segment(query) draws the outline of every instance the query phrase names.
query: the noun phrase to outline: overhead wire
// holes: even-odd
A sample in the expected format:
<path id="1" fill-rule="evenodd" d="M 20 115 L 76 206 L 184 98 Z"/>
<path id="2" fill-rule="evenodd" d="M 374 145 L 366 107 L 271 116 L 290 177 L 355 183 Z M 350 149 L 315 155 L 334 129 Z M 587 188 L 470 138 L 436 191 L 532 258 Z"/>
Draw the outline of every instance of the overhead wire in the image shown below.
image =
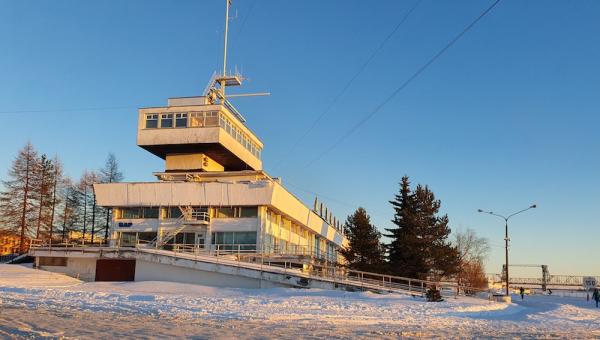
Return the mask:
<path id="1" fill-rule="evenodd" d="M 354 82 L 373 60 L 377 55 L 405 22 L 422 1 L 420 0 L 413 4 L 413 6 L 403 15 L 398 23 L 394 27 L 386 37 L 382 40 L 378 46 L 345 84 L 332 101 L 310 126 L 293 144 L 286 153 L 286 155 L 291 154 L 319 123 L 331 110 L 351 86 Z M 283 164 L 283 160 L 281 160 L 274 166 L 274 170 L 279 168 Z"/>
<path id="2" fill-rule="evenodd" d="M 69 112 L 92 111 L 105 111 L 125 109 L 138 108 L 141 106 L 116 106 L 112 107 L 101 107 L 89 108 L 91 107 L 85 108 L 74 108 L 52 109 L 25 110 L 12 110 L 0 111 L 0 114 L 28 113 L 46 113 L 65 112 Z"/>
<path id="3" fill-rule="evenodd" d="M 309 161 L 305 167 L 311 166 L 342 143 L 351 135 L 375 115 L 387 104 L 393 99 L 413 81 L 417 78 L 430 66 L 437 60 L 484 17 L 495 8 L 501 0 L 496 0 L 489 6 L 472 21 L 459 33 L 425 63 L 421 66 L 387 97 L 368 114 L 360 120 L 329 147 L 322 152 L 316 157 Z"/>

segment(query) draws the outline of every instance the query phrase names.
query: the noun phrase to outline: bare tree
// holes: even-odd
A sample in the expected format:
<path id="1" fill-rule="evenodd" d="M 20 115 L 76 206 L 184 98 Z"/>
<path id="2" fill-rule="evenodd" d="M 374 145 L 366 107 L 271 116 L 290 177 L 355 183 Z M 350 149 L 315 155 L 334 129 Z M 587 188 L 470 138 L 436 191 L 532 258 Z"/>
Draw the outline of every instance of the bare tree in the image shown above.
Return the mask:
<path id="1" fill-rule="evenodd" d="M 103 183 L 111 183 L 118 182 L 122 181 L 124 177 L 122 172 L 120 170 L 118 162 L 114 154 L 110 152 L 104 166 L 100 171 L 100 181 Z M 109 227 L 110 217 L 112 210 L 110 209 L 106 209 L 106 218 L 104 230 L 104 242 L 108 243 L 108 233 Z"/>
<path id="2" fill-rule="evenodd" d="M 54 223 L 56 208 L 59 203 L 60 205 L 61 198 L 58 192 L 63 184 L 64 186 L 63 169 L 62 164 L 56 155 L 52 161 L 53 165 L 52 188 L 52 199 L 50 212 L 49 231 L 49 239 L 52 240 L 53 236 Z"/>
<path id="3" fill-rule="evenodd" d="M 33 203 L 35 199 L 32 188 L 33 182 L 33 175 L 37 166 L 37 152 L 29 141 L 19 152 L 17 156 L 14 160 L 8 172 L 8 180 L 2 181 L 4 187 L 0 195 L 0 209 L 3 220 L 4 228 L 20 234 L 20 252 L 25 252 L 27 248 L 25 242 L 25 238 L 30 236 L 30 228 L 35 219 L 35 209 Z"/>
<path id="4" fill-rule="evenodd" d="M 483 268 L 484 261 L 489 251 L 489 244 L 487 239 L 482 237 L 478 237 L 473 229 L 467 229 L 465 232 L 456 232 L 454 243 L 459 252 L 459 269 L 457 277 L 459 285 L 467 286 L 477 288 L 484 288 L 487 282 Z"/>

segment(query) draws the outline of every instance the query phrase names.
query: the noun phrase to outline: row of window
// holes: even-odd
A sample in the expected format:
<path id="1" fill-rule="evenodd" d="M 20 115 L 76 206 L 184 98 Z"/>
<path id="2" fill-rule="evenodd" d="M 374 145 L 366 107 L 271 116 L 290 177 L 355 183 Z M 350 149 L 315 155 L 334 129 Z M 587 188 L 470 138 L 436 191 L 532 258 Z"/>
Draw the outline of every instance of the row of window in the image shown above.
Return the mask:
<path id="1" fill-rule="evenodd" d="M 256 218 L 258 215 L 258 211 L 257 207 L 220 207 L 215 209 L 215 217 L 218 218 Z"/>
<path id="2" fill-rule="evenodd" d="M 212 244 L 225 245 L 225 248 L 230 247 L 234 245 L 246 245 L 251 246 L 256 249 L 256 231 L 230 231 L 228 232 L 214 232 L 212 235 Z M 240 247 L 240 249 L 245 250 L 249 250 L 248 247 Z"/>
<path id="3" fill-rule="evenodd" d="M 245 148 L 252 153 L 255 157 L 260 158 L 261 149 L 257 145 L 251 141 L 249 137 L 227 118 L 224 114 L 219 114 L 219 126 L 222 128 L 232 137 Z"/>
<path id="4" fill-rule="evenodd" d="M 157 207 L 129 207 L 125 208 L 115 209 L 115 219 L 155 219 L 159 218 L 159 214 L 163 219 L 174 219 L 182 217 L 182 213 L 179 207 L 172 207 L 164 208 L 161 210 Z M 222 207 L 214 208 L 214 217 L 219 218 L 256 218 L 258 215 L 258 207 L 254 206 L 249 207 Z M 201 216 L 201 213 L 208 213 L 208 207 L 193 207 L 192 216 Z"/>
<path id="5" fill-rule="evenodd" d="M 155 113 L 145 115 L 145 128 L 149 129 L 156 128 L 176 128 L 199 127 L 221 127 L 231 136 L 242 145 L 256 157 L 260 159 L 261 150 L 250 138 L 229 119 L 223 113 L 216 111 L 201 112 L 163 113 L 159 114 Z"/>
<path id="6" fill-rule="evenodd" d="M 218 244 L 219 250 L 256 250 L 257 235 L 256 232 L 214 232 L 212 235 L 212 245 L 216 248 Z M 173 246 L 173 244 L 203 247 L 205 242 L 204 233 L 183 232 L 178 234 L 166 244 Z M 132 246 L 136 244 L 140 241 L 144 241 L 148 242 L 154 240 L 157 236 L 157 232 L 122 232 L 120 235 L 120 244 L 123 246 Z"/>
<path id="7" fill-rule="evenodd" d="M 159 217 L 159 207 L 133 207 L 131 208 L 121 208 L 116 211 L 116 216 L 114 216 L 118 219 L 140 219 L 145 218 L 150 219 Z"/>

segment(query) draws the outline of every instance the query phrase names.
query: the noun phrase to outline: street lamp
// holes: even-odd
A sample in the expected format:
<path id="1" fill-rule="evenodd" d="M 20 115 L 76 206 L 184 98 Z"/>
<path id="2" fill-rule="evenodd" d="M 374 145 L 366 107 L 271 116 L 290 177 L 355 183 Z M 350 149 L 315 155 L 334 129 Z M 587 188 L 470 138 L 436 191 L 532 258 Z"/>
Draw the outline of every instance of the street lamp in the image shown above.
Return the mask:
<path id="1" fill-rule="evenodd" d="M 509 240 L 508 235 L 508 220 L 512 217 L 516 215 L 526 211 L 530 209 L 537 208 L 537 204 L 533 204 L 527 208 L 516 212 L 508 216 L 504 216 L 499 214 L 497 214 L 491 211 L 485 211 L 481 209 L 478 209 L 478 212 L 488 214 L 499 217 L 505 220 L 505 253 L 506 287 L 506 296 L 509 296 L 509 279 L 508 248 L 508 244 Z"/>

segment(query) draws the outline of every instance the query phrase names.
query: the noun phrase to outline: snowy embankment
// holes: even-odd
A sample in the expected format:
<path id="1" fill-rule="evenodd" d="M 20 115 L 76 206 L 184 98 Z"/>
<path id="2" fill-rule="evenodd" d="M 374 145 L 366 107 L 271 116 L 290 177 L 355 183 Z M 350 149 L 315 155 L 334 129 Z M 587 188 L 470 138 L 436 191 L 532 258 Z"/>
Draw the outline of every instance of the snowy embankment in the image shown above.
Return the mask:
<path id="1" fill-rule="evenodd" d="M 482 337 L 539 336 L 576 338 L 600 337 L 600 309 L 594 309 L 591 303 L 576 299 L 536 296 L 508 305 L 467 298 L 452 299 L 439 303 L 428 303 L 419 298 L 405 296 L 318 290 L 276 289 L 253 290 L 249 289 L 227 289 L 165 282 L 87 283 L 65 276 L 13 265 L 0 265 L 0 336 L 33 337 L 55 337 L 59 336 L 93 338 L 98 336 L 183 337 L 196 335 L 206 337 L 245 337 L 252 338 L 275 337 L 291 338 L 304 337 L 363 337 L 394 338 L 402 336 Z"/>

